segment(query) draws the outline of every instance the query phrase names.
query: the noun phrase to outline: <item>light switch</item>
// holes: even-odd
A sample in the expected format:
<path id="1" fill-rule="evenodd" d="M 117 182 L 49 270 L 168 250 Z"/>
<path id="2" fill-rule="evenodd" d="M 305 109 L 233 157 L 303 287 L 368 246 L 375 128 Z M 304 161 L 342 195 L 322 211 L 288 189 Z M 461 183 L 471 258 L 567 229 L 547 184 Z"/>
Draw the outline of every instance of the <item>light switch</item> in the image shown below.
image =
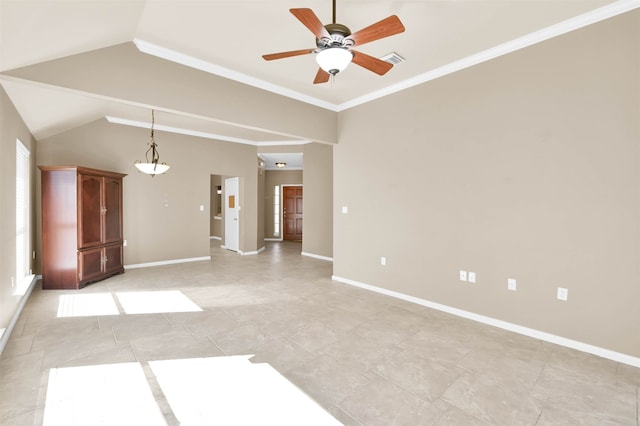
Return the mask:
<path id="1" fill-rule="evenodd" d="M 515 291 L 516 291 L 517 287 L 517 284 L 516 279 L 508 278 L 507 282 L 507 286 L 508 290 Z"/>
<path id="2" fill-rule="evenodd" d="M 201 210 L 199 211 L 204 211 L 204 205 L 200 205 L 199 209 Z"/>
<path id="3" fill-rule="evenodd" d="M 473 283 L 477 282 L 476 281 L 476 273 L 474 272 L 468 272 L 468 282 Z"/>
<path id="4" fill-rule="evenodd" d="M 342 206 L 342 214 L 348 214 L 348 206 Z"/>
<path id="5" fill-rule="evenodd" d="M 560 286 L 557 290 L 557 299 L 564 301 L 567 301 L 568 299 L 568 289 L 566 288 L 560 288 Z"/>
<path id="6" fill-rule="evenodd" d="M 462 270 L 460 270 L 459 273 L 459 277 L 460 281 L 467 281 L 467 272 Z"/>

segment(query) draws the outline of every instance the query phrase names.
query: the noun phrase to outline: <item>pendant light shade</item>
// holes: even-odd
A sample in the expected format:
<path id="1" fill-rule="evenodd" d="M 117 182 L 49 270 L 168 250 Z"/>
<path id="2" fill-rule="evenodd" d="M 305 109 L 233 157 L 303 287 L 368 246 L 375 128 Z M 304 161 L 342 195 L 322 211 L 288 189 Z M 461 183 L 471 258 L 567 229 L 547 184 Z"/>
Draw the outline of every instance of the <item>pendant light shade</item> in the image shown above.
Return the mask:
<path id="1" fill-rule="evenodd" d="M 145 162 L 137 161 L 134 163 L 136 167 L 140 172 L 154 176 L 157 174 L 162 174 L 169 170 L 170 166 L 165 163 L 159 163 L 159 155 L 154 137 L 154 131 L 155 117 L 154 110 L 152 110 L 151 134 L 151 138 L 148 149 L 145 154 Z"/>
<path id="2" fill-rule="evenodd" d="M 316 56 L 316 60 L 318 64 L 323 70 L 332 75 L 334 75 L 346 69 L 353 58 L 353 54 L 348 50 L 342 47 L 329 47 L 319 52 Z"/>
<path id="3" fill-rule="evenodd" d="M 160 174 L 164 173 L 169 170 L 170 166 L 165 163 L 146 163 L 138 162 L 134 164 L 138 170 L 146 174 L 153 175 Z"/>

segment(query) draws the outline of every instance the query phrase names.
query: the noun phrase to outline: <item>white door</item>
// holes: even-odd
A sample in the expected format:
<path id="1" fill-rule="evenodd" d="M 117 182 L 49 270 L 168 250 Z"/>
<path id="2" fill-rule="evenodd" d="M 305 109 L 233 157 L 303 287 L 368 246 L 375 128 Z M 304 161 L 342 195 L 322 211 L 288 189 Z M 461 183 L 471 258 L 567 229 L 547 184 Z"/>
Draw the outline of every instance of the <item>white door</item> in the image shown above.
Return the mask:
<path id="1" fill-rule="evenodd" d="M 234 178 L 225 179 L 225 238 L 224 247 L 229 250 L 235 251 L 239 251 L 239 212 L 240 208 L 239 203 L 239 187 L 238 183 L 239 179 L 236 177 Z"/>

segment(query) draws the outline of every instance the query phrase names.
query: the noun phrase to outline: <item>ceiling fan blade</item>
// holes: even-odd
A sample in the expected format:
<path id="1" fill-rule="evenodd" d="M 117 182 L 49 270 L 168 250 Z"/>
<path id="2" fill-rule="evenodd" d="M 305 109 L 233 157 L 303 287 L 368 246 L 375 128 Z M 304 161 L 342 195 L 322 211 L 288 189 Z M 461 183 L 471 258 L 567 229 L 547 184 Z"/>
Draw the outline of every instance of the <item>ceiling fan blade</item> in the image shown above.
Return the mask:
<path id="1" fill-rule="evenodd" d="M 325 71 L 321 68 L 319 68 L 317 73 L 313 82 L 313 84 L 317 84 L 324 83 L 328 82 L 330 78 L 330 74 Z"/>
<path id="2" fill-rule="evenodd" d="M 294 8 L 289 11 L 301 22 L 319 39 L 326 38 L 330 38 L 330 35 L 322 23 L 312 10 L 307 8 Z"/>
<path id="3" fill-rule="evenodd" d="M 271 54 L 262 55 L 263 58 L 268 61 L 272 60 L 285 58 L 313 53 L 316 49 L 303 49 L 301 50 L 291 51 L 275 53 Z"/>
<path id="4" fill-rule="evenodd" d="M 352 39 L 357 47 L 366 43 L 404 32 L 405 28 L 400 20 L 395 14 L 356 32 L 346 38 Z"/>
<path id="5" fill-rule="evenodd" d="M 379 75 L 383 75 L 387 73 L 393 66 L 393 64 L 384 61 L 358 51 L 350 50 L 354 54 L 352 62 Z"/>

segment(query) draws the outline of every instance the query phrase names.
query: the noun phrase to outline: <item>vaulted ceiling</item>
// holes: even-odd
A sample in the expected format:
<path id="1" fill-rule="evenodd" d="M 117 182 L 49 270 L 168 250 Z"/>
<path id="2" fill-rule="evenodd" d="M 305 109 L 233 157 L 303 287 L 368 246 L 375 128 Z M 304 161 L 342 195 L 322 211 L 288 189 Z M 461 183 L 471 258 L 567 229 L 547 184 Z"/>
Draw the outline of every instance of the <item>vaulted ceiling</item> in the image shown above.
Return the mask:
<path id="1" fill-rule="evenodd" d="M 337 142 L 307 124 L 325 116 L 524 47 L 639 7 L 639 0 L 494 0 L 411 0 L 395 1 L 337 0 L 337 21 L 356 31 L 395 13 L 405 25 L 406 32 L 358 47 L 361 51 L 377 58 L 395 52 L 406 60 L 381 77 L 353 64 L 327 84 L 311 84 L 318 67 L 312 54 L 267 62 L 262 59 L 262 54 L 315 47 L 315 36 L 289 12 L 290 8 L 312 8 L 323 23 L 331 23 L 331 0 L 244 1 L 198 1 L 178 0 L 156 1 L 97 0 L 89 1 L 0 1 L 0 82 L 37 140 L 104 117 L 120 124 L 148 126 L 151 108 L 157 109 L 156 122 L 163 129 L 253 145 L 299 143 L 310 140 Z M 274 96 L 294 100 L 305 117 L 298 126 L 273 119 L 282 110 Z M 254 109 L 246 102 L 246 90 L 252 90 L 258 100 Z M 247 109 L 247 121 L 230 113 L 232 109 Z M 234 104 L 235 91 L 245 92 Z M 211 78 L 199 80 L 204 73 Z"/>

